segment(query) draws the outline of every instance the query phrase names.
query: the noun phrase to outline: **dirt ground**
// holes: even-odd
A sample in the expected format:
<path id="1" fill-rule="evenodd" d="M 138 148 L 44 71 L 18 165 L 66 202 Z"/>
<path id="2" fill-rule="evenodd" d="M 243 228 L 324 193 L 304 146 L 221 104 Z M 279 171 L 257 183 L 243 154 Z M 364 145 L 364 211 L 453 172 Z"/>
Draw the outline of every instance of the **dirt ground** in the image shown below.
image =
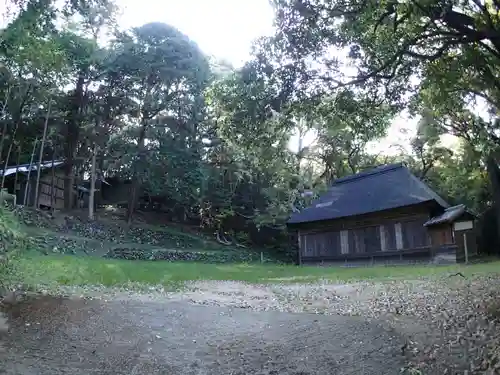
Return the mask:
<path id="1" fill-rule="evenodd" d="M 500 374 L 500 320 L 491 317 L 488 303 L 499 301 L 498 276 L 480 277 L 427 280 L 349 283 L 340 285 L 331 283 L 254 285 L 238 282 L 203 281 L 189 283 L 180 291 L 166 291 L 162 286 L 141 288 L 141 292 L 124 289 L 108 289 L 101 287 L 62 287 L 56 292 L 67 297 L 44 296 L 2 306 L 10 327 L 0 338 L 4 343 L 4 351 L 0 353 L 0 374 L 99 374 L 246 375 L 251 374 L 274 375 L 365 374 L 369 375 L 416 374 Z"/>
<path id="2" fill-rule="evenodd" d="M 175 375 L 244 374 L 280 375 L 353 374 L 385 375 L 398 374 L 405 361 L 401 353 L 402 338 L 385 329 L 376 322 L 369 322 L 359 317 L 332 316 L 272 311 L 252 311 L 242 307 L 202 306 L 177 298 L 153 298 L 143 295 L 139 298 L 126 297 L 122 294 L 109 299 L 57 298 L 47 296 L 22 302 L 4 309 L 10 325 L 8 334 L 4 335 L 5 351 L 0 356 L 1 364 L 0 373 L 29 375 L 42 374 L 167 374 Z"/>

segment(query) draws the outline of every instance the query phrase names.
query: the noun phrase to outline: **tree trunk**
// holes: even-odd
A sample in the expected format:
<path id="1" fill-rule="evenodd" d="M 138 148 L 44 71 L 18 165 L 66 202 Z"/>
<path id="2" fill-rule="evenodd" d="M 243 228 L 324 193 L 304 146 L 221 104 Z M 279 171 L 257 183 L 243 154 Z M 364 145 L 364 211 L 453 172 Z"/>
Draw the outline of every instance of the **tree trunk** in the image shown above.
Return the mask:
<path id="1" fill-rule="evenodd" d="M 36 138 L 34 143 L 30 161 L 30 164 L 29 164 L 27 176 L 25 189 L 24 196 L 23 205 L 26 206 L 27 204 L 27 200 L 30 182 L 30 175 L 34 157 L 36 151 L 36 147 L 38 142 L 38 139 Z"/>
<path id="2" fill-rule="evenodd" d="M 19 107 L 14 118 L 15 127 L 14 130 L 11 143 L 9 147 L 9 148 L 5 162 L 5 170 L 7 166 L 10 156 L 10 152 L 11 154 L 13 144 L 15 141 L 16 136 L 18 129 L 20 126 L 22 122 L 22 113 L 28 97 L 28 95 L 31 89 L 31 83 L 27 88 L 25 93 L 20 102 Z M 5 175 L 4 173 L 2 177 L 1 187 L 3 190 L 3 187 L 5 179 Z M 2 135 L 2 139 L 3 141 L 3 137 Z M 1 158 L 1 154 L 0 152 L 0 156 Z"/>
<path id="3" fill-rule="evenodd" d="M 145 142 L 146 128 L 147 126 L 145 122 L 144 122 L 141 129 L 138 140 L 138 147 L 137 145 L 138 156 L 137 160 L 134 166 L 132 182 L 130 195 L 128 204 L 127 217 L 127 223 L 131 224 L 135 208 L 137 204 L 139 190 L 140 188 L 140 182 L 138 172 L 139 167 L 143 164 L 145 149 Z"/>
<path id="4" fill-rule="evenodd" d="M 49 98 L 49 102 L 45 121 L 44 126 L 43 134 L 41 144 L 37 169 L 37 176 L 35 188 L 35 200 L 34 204 L 35 208 L 38 208 L 38 204 L 39 196 L 38 198 L 39 190 L 39 185 L 41 174 L 41 167 L 46 137 L 48 125 L 51 109 L 51 101 Z"/>
<path id="5" fill-rule="evenodd" d="M 89 197 L 89 219 L 92 220 L 94 219 L 94 198 L 95 194 L 96 172 L 96 163 L 97 145 L 98 144 L 94 143 L 91 168 L 91 173 Z"/>
<path id="6" fill-rule="evenodd" d="M 74 174 L 75 154 L 78 143 L 80 126 L 80 114 L 83 106 L 85 77 L 85 72 L 79 72 L 73 97 L 71 110 L 69 114 L 68 125 L 66 128 L 64 153 L 65 155 L 65 162 L 64 171 L 65 175 L 64 192 L 64 203 L 65 209 L 70 210 L 73 206 L 73 196 Z"/>
<path id="7" fill-rule="evenodd" d="M 96 205 L 100 205 L 102 201 L 102 181 L 103 177 L 104 163 L 103 156 L 101 155 L 98 162 L 97 163 L 98 169 L 97 167 L 98 172 L 96 175 L 96 190 L 94 195 L 95 199 Z"/>
<path id="8" fill-rule="evenodd" d="M 12 147 L 15 141 L 16 136 L 18 127 L 18 123 L 16 123 L 16 126 L 14 130 L 13 138 L 9 146 L 8 152 L 5 160 L 4 169 L 4 173 L 2 174 L 2 178 L 1 183 L 0 190 L 3 189 L 6 177 L 5 172 L 7 168 L 9 160 L 10 160 L 10 155 L 12 151 Z"/>
<path id="9" fill-rule="evenodd" d="M 6 175 L 6 173 L 5 175 L 8 166 L 9 158 L 10 160 L 10 155 L 12 148 L 12 142 L 9 147 L 7 155 L 5 161 L 2 176 L 0 187 L 0 191 L 2 191 L 4 186 Z M 15 140 L 11 141 L 14 142 L 14 141 Z"/>
<path id="10" fill-rule="evenodd" d="M 22 112 L 24 108 L 30 91 L 32 86 L 29 84 L 24 95 L 21 99 L 21 101 L 17 110 L 13 118 L 15 126 L 13 137 L 13 141 L 14 140 L 17 132 L 17 130 L 21 124 L 22 120 Z M 2 135 L 2 138 L 0 146 L 0 158 L 1 160 L 3 149 L 4 139 L 6 131 L 6 124 L 4 124 L 4 131 Z M 6 162 L 8 162 L 10 150 L 12 150 L 10 146 Z M 4 108 L 2 112 L 2 116 L 4 114 L 3 112 L 5 108 Z"/>
<path id="11" fill-rule="evenodd" d="M 55 210 L 55 171 L 54 164 L 56 153 L 54 148 L 53 150 L 51 168 L 51 210 L 53 214 Z"/>
<path id="12" fill-rule="evenodd" d="M 21 158 L 21 151 L 22 149 L 20 144 L 18 147 L 18 154 L 16 163 L 16 167 L 14 183 L 14 193 L 17 197 L 17 190 L 18 174 L 19 166 Z"/>
<path id="13" fill-rule="evenodd" d="M 78 168 L 75 167 L 75 172 L 73 178 L 73 188 L 74 186 L 73 192 L 76 202 L 78 210 L 79 209 L 83 209 L 84 207 L 83 192 L 78 189 L 79 186 L 83 185 L 83 183 L 85 179 L 85 170 L 83 166 L 78 166 Z"/>
<path id="14" fill-rule="evenodd" d="M 490 155 L 487 160 L 487 167 L 489 178 L 491 183 L 495 209 L 496 216 L 497 222 L 497 230 L 498 244 L 500 244 L 500 171 L 496 161 L 494 157 Z"/>
<path id="15" fill-rule="evenodd" d="M 10 97 L 10 84 L 7 89 L 7 93 L 6 94 L 5 99 L 2 105 L 1 117 L 4 121 L 2 131 L 2 136 L 0 140 L 0 160 L 2 160 L 3 152 L 3 146 L 5 141 L 5 137 L 7 132 L 7 126 L 8 122 L 4 119 L 8 102 Z"/>

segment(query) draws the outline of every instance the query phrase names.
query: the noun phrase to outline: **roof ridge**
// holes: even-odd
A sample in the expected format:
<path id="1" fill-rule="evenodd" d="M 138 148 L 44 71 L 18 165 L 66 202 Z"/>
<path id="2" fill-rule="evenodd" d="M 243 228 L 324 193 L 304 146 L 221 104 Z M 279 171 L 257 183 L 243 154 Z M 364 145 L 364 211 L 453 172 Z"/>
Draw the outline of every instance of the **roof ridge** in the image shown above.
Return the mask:
<path id="1" fill-rule="evenodd" d="M 451 206 L 445 209 L 445 211 L 449 211 L 459 208 L 465 208 L 467 207 L 463 204 L 456 204 L 458 205 Z"/>
<path id="2" fill-rule="evenodd" d="M 398 162 L 400 163 L 383 164 L 365 171 L 359 172 L 355 174 L 343 177 L 337 179 L 333 182 L 332 186 L 351 182 L 376 175 L 380 175 L 400 168 L 406 167 L 405 162 Z"/>

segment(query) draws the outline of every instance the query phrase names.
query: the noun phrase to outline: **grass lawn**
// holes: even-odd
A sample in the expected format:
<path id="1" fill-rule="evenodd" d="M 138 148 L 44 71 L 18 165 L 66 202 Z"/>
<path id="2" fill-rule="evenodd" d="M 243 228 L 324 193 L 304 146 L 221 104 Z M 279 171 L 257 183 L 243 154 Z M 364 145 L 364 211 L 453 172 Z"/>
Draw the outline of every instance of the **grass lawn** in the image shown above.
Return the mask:
<path id="1" fill-rule="evenodd" d="M 255 283 L 312 282 L 324 279 L 333 281 L 380 280 L 400 278 L 413 279 L 421 277 L 445 275 L 459 271 L 468 276 L 479 274 L 500 272 L 500 262 L 496 262 L 466 266 L 455 265 L 451 266 L 413 266 L 350 268 L 330 267 L 312 267 L 285 265 L 226 264 L 222 265 L 181 262 L 176 263 L 157 261 L 132 261 L 85 257 L 54 255 L 45 256 L 39 255 L 29 255 L 15 261 L 15 273 L 17 278 L 26 284 L 34 286 L 41 284 L 50 285 L 94 285 L 119 286 L 131 283 L 171 286 L 193 280 L 231 280 Z"/>

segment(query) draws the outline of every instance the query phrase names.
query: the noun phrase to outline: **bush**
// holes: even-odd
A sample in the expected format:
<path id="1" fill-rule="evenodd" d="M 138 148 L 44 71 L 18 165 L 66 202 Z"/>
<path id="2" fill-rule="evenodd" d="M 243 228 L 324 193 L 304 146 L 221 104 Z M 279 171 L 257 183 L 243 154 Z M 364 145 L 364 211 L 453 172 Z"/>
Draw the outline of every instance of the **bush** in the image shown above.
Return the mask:
<path id="1" fill-rule="evenodd" d="M 6 208 L 0 206 L 0 289 L 0 296 L 3 294 L 1 289 L 5 289 L 6 286 L 13 271 L 13 265 L 12 260 L 22 251 L 28 247 L 28 243 L 29 241 L 22 231 L 19 223 L 13 212 Z"/>

